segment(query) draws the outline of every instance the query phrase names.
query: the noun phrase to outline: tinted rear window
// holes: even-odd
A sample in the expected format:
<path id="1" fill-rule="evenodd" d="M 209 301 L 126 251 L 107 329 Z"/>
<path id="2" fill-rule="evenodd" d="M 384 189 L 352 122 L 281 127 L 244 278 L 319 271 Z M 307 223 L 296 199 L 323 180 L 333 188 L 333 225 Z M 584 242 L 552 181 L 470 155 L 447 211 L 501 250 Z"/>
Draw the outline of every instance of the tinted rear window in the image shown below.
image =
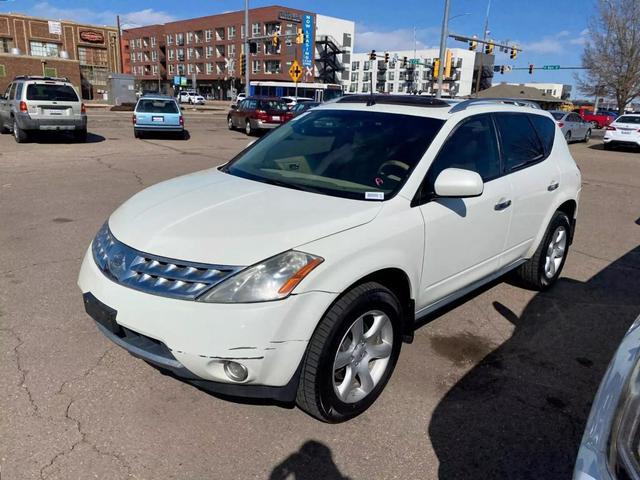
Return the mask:
<path id="1" fill-rule="evenodd" d="M 528 115 L 531 121 L 538 134 L 539 137 L 543 144 L 546 155 L 549 155 L 553 147 L 556 128 L 554 122 L 549 118 L 538 115 Z"/>
<path id="2" fill-rule="evenodd" d="M 27 88 L 27 100 L 46 101 L 64 101 L 75 102 L 79 101 L 78 97 L 74 89 L 67 85 L 43 84 L 30 84 Z"/>
<path id="3" fill-rule="evenodd" d="M 499 128 L 506 170 L 509 171 L 517 169 L 545 158 L 545 152 L 536 132 L 527 114 L 513 113 L 498 113 L 495 117 Z"/>
<path id="4" fill-rule="evenodd" d="M 265 110 L 272 110 L 287 111 L 288 108 L 286 102 L 281 101 L 277 101 L 261 100 L 259 103 L 259 108 Z"/>
<path id="5" fill-rule="evenodd" d="M 552 115 L 556 120 L 560 120 L 566 115 L 565 113 L 557 112 L 553 112 Z"/>
<path id="6" fill-rule="evenodd" d="M 640 116 L 622 116 L 622 117 L 617 118 L 616 123 L 637 124 L 640 124 Z"/>
<path id="7" fill-rule="evenodd" d="M 174 100 L 156 100 L 146 99 L 144 100 L 140 100 L 136 109 L 137 112 L 146 113 L 158 113 L 175 114 L 179 112 L 178 108 Z"/>

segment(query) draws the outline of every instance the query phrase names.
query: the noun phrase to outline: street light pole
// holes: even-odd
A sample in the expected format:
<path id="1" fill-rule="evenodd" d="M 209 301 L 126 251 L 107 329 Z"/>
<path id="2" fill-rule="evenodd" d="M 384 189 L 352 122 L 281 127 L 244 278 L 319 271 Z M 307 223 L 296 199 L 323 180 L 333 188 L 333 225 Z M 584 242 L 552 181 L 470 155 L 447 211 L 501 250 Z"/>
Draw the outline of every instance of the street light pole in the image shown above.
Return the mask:
<path id="1" fill-rule="evenodd" d="M 249 40 L 249 1 L 245 0 L 244 22 L 245 38 L 244 46 L 245 60 L 245 95 L 248 97 L 250 94 L 250 63 Z"/>
<path id="2" fill-rule="evenodd" d="M 450 0 L 445 0 L 445 4 L 443 20 L 441 34 L 440 44 L 439 59 L 440 67 L 438 73 L 438 89 L 436 93 L 436 98 L 441 98 L 442 94 L 443 81 L 444 73 L 444 67 L 446 48 L 446 43 L 448 35 L 448 27 L 450 4 Z"/>
<path id="3" fill-rule="evenodd" d="M 480 52 L 478 68 L 478 72 L 476 80 L 476 88 L 475 95 L 477 99 L 480 88 L 481 78 L 483 74 L 484 70 L 483 59 L 484 52 Z M 491 0 L 489 0 L 487 6 L 483 34 L 483 41 L 486 42 L 489 31 L 489 17 L 491 5 Z M 483 49 L 485 44 L 483 42 Z"/>

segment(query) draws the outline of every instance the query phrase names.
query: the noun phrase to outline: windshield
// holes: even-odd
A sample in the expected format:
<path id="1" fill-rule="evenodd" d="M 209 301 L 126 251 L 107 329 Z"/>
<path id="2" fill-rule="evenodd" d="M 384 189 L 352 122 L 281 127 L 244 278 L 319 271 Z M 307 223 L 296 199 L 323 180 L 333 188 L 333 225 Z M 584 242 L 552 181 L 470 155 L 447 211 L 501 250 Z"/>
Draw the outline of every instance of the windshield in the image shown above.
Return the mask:
<path id="1" fill-rule="evenodd" d="M 266 136 L 225 166 L 222 170 L 236 176 L 296 189 L 329 195 L 364 200 L 385 200 L 395 195 L 420 160 L 445 121 L 436 119 L 406 115 L 361 111 L 313 110 L 283 125 Z"/>
<path id="2" fill-rule="evenodd" d="M 140 100 L 136 109 L 137 112 L 146 113 L 161 113 L 174 114 L 178 113 L 178 108 L 174 100 L 158 100 L 146 99 L 144 100 Z"/>
<path id="3" fill-rule="evenodd" d="M 623 117 L 619 117 L 616 121 L 617 124 L 621 123 L 632 124 L 640 124 L 640 116 L 621 116 Z"/>
<path id="4" fill-rule="evenodd" d="M 75 102 L 79 101 L 76 92 L 72 87 L 67 85 L 45 84 L 29 84 L 27 88 L 27 100 L 46 101 L 68 101 Z"/>
<path id="5" fill-rule="evenodd" d="M 557 112 L 552 112 L 552 116 L 553 116 L 555 120 L 561 120 L 566 114 L 567 113 Z"/>

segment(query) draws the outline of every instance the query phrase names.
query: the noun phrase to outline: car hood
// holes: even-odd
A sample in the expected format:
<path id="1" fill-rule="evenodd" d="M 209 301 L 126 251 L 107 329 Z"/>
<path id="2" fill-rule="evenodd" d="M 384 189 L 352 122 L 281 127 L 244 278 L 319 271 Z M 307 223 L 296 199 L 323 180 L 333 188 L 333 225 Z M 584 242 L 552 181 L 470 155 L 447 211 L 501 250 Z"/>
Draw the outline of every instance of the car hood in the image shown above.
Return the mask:
<path id="1" fill-rule="evenodd" d="M 323 237 L 370 222 L 381 209 L 383 203 L 353 200 L 300 191 L 245 179 L 211 169 L 166 181 L 141 191 L 126 202 L 113 213 L 109 220 L 110 229 L 118 240 L 140 251 L 169 258 L 204 263 L 230 265 L 251 265 L 276 254 Z"/>

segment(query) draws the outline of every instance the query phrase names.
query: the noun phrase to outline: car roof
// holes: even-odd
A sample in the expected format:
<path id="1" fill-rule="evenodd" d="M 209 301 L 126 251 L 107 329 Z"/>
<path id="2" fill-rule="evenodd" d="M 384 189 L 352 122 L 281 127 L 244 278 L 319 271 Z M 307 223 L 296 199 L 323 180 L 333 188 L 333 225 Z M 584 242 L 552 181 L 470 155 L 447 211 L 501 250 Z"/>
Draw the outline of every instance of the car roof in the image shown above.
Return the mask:
<path id="1" fill-rule="evenodd" d="M 139 100 L 145 99 L 158 100 L 171 100 L 176 101 L 174 97 L 169 95 L 161 94 L 145 94 L 141 96 Z"/>
<path id="2" fill-rule="evenodd" d="M 278 101 L 283 101 L 281 97 L 267 96 L 249 96 L 251 97 L 246 97 L 247 100 L 259 100 Z"/>

